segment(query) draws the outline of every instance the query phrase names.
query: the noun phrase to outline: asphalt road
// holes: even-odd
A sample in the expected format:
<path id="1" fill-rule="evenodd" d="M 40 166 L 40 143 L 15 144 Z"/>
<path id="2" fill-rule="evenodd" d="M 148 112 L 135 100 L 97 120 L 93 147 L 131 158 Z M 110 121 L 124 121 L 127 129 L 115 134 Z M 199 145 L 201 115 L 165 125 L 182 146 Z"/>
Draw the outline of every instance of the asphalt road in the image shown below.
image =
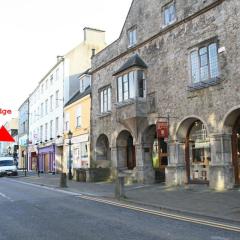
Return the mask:
<path id="1" fill-rule="evenodd" d="M 70 240 L 120 240 L 189 240 L 240 240 L 240 233 L 197 224 L 189 222 L 180 221 L 137 211 L 84 199 L 75 195 L 44 188 L 23 184 L 7 178 L 0 178 L 0 240 Z"/>

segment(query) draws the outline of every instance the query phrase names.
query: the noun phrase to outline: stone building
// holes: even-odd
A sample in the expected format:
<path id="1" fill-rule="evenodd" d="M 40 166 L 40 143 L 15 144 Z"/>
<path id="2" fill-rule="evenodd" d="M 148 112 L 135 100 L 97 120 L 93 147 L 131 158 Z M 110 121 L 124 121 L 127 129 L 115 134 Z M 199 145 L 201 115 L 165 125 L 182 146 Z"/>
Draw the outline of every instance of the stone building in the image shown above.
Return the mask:
<path id="1" fill-rule="evenodd" d="M 238 66 L 240 59 L 240 2 L 236 0 L 204 0 L 199 1 L 181 0 L 134 0 L 132 4 L 120 35 L 118 39 L 95 56 L 92 61 L 92 147 L 94 161 L 101 167 L 111 167 L 113 176 L 118 170 L 126 174 L 130 178 L 139 182 L 154 182 L 162 176 L 168 185 L 179 185 L 189 183 L 207 183 L 211 188 L 220 189 L 232 188 L 240 183 L 240 150 L 240 105 L 239 82 L 240 70 Z M 161 122 L 168 125 L 169 135 L 162 136 L 161 131 L 157 131 L 156 126 L 161 130 Z"/>

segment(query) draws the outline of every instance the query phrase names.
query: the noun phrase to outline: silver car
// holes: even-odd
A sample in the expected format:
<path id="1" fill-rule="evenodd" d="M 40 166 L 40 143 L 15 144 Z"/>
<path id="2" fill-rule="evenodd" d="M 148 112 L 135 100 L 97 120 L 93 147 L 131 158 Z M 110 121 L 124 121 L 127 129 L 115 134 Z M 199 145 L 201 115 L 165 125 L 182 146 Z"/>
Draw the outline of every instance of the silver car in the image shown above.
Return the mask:
<path id="1" fill-rule="evenodd" d="M 18 175 L 17 168 L 14 161 L 13 157 L 0 157 L 0 176 L 7 175 L 17 176 Z"/>

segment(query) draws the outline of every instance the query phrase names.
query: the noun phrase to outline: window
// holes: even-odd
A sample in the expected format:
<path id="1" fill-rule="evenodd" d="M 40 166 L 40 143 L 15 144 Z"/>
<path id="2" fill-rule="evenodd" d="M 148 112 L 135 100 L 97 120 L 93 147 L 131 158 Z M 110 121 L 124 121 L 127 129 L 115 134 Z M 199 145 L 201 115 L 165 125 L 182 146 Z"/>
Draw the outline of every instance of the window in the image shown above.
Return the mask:
<path id="1" fill-rule="evenodd" d="M 85 142 L 81 143 L 81 159 L 84 159 L 88 158 L 88 142 Z"/>
<path id="2" fill-rule="evenodd" d="M 146 96 L 146 85 L 145 81 L 144 72 L 141 70 L 137 70 L 139 71 L 132 71 L 117 78 L 117 92 L 118 96 L 117 98 L 118 102 L 122 102 L 129 99 L 134 99 L 136 96 L 139 97 L 145 98 Z"/>
<path id="3" fill-rule="evenodd" d="M 69 126 L 70 118 L 70 114 L 67 112 L 65 115 L 65 130 L 66 132 L 69 131 Z"/>
<path id="4" fill-rule="evenodd" d="M 56 81 L 60 80 L 59 79 L 59 69 L 56 69 Z M 53 79 L 53 75 L 51 75 L 52 77 Z"/>
<path id="5" fill-rule="evenodd" d="M 48 138 L 48 123 L 45 123 L 45 140 L 49 139 Z"/>
<path id="6" fill-rule="evenodd" d="M 128 37 L 129 43 L 128 47 L 132 47 L 132 46 L 136 45 L 137 41 L 137 29 L 135 28 L 133 28 L 129 30 L 128 33 Z"/>
<path id="7" fill-rule="evenodd" d="M 82 124 L 81 119 L 81 107 L 78 107 L 76 111 L 76 127 L 79 128 L 80 128 Z"/>
<path id="8" fill-rule="evenodd" d="M 40 141 L 44 140 L 43 139 L 43 126 L 41 124 L 40 129 Z"/>
<path id="9" fill-rule="evenodd" d="M 50 123 L 50 129 L 49 134 L 50 132 L 50 138 L 53 138 L 53 120 L 51 120 Z"/>
<path id="10" fill-rule="evenodd" d="M 53 111 L 53 95 L 51 95 L 50 98 L 50 111 Z"/>
<path id="11" fill-rule="evenodd" d="M 59 128 L 59 119 L 60 118 L 56 117 L 55 122 L 55 130 L 56 136 L 58 136 Z"/>
<path id="12" fill-rule="evenodd" d="M 103 113 L 111 111 L 111 87 L 109 86 L 105 88 L 100 91 L 100 112 Z"/>
<path id="13" fill-rule="evenodd" d="M 46 90 L 48 89 L 48 80 L 47 78 L 45 86 Z"/>
<path id="14" fill-rule="evenodd" d="M 56 109 L 59 105 L 59 101 L 58 103 L 59 99 L 59 90 L 57 90 L 56 93 Z"/>
<path id="15" fill-rule="evenodd" d="M 45 115 L 49 114 L 48 113 L 48 99 L 46 99 L 45 102 Z"/>
<path id="16" fill-rule="evenodd" d="M 42 83 L 41 88 L 41 94 L 43 94 L 44 90 L 44 85 Z"/>
<path id="17" fill-rule="evenodd" d="M 87 88 L 88 87 L 91 85 L 91 76 L 89 75 L 84 75 L 84 76 L 80 78 L 80 91 L 81 93 L 85 91 Z"/>
<path id="18" fill-rule="evenodd" d="M 171 2 L 165 6 L 164 9 L 164 25 L 166 26 L 172 24 L 174 21 L 175 23 L 176 17 L 176 11 L 174 2 Z"/>
<path id="19" fill-rule="evenodd" d="M 45 104 L 41 103 L 41 117 L 43 117 L 44 111 L 44 105 Z"/>
<path id="20" fill-rule="evenodd" d="M 191 57 L 190 55 L 191 61 L 191 75 L 192 83 L 195 84 L 203 81 L 207 81 L 210 79 L 216 78 L 219 74 L 218 63 L 217 49 L 217 45 L 216 43 L 212 43 L 210 44 L 202 47 L 198 49 L 191 52 Z"/>

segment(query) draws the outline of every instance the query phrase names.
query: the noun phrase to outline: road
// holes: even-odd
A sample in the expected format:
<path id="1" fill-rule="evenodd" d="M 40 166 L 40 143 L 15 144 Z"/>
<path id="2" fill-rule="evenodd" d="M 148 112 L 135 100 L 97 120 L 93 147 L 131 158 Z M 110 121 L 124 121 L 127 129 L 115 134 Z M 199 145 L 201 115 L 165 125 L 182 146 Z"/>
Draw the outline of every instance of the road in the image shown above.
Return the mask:
<path id="1" fill-rule="evenodd" d="M 0 178 L 0 240 L 49 240 L 47 239 L 56 240 L 80 240 L 120 240 L 194 240 L 240 240 L 240 232 L 226 230 L 208 226 L 169 218 L 129 209 L 119 206 L 115 206 L 104 203 L 94 201 L 90 199 L 84 199 L 84 196 L 80 196 L 66 192 L 25 184 L 9 178 Z"/>

